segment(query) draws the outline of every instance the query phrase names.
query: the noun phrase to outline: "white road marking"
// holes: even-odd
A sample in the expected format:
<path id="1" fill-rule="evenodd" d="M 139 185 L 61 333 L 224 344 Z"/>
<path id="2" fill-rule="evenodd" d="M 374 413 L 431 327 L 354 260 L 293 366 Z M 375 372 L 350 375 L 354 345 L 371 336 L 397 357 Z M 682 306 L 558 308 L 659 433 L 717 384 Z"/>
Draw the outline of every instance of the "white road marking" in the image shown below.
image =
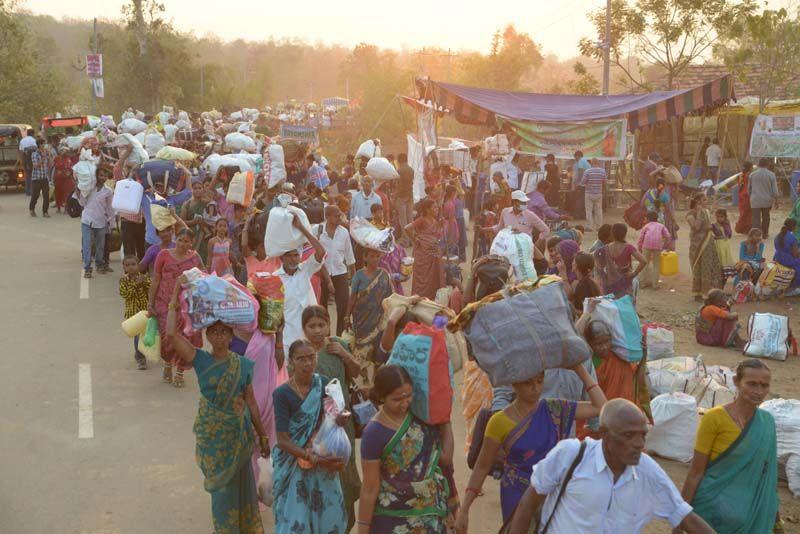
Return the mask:
<path id="1" fill-rule="evenodd" d="M 78 386 L 79 390 L 78 405 L 78 435 L 79 439 L 94 438 L 93 420 L 92 380 L 91 379 L 91 365 L 82 363 L 79 366 L 79 375 Z"/>
<path id="2" fill-rule="evenodd" d="M 80 284 L 79 299 L 89 299 L 89 279 L 85 278 L 83 269 L 80 272 Z"/>

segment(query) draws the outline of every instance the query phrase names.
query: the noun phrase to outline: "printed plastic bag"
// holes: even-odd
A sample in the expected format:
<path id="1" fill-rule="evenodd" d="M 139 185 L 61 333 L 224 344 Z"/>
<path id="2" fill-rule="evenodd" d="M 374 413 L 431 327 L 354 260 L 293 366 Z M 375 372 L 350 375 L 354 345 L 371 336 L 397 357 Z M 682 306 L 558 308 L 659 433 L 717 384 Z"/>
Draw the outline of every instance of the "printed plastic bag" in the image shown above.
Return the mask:
<path id="1" fill-rule="evenodd" d="M 533 242 L 530 235 L 521 233 L 515 233 L 509 228 L 500 230 L 490 246 L 490 254 L 501 256 L 507 259 L 514 269 L 514 271 L 517 282 L 521 282 L 525 280 L 536 280 L 538 277 L 537 272 L 533 264 Z"/>
<path id="2" fill-rule="evenodd" d="M 323 458 L 339 460 L 345 462 L 349 460 L 352 452 L 352 448 L 345 429 L 336 423 L 336 417 L 344 411 L 345 403 L 341 385 L 337 379 L 333 379 L 325 386 L 326 398 L 324 402 L 324 419 L 312 443 L 312 451 Z"/>
<path id="3" fill-rule="evenodd" d="M 142 339 L 142 344 L 147 347 L 152 347 L 158 338 L 158 320 L 154 315 L 148 318 L 146 326 L 144 335 Z"/>
<path id="4" fill-rule="evenodd" d="M 185 273 L 188 279 L 180 296 L 180 303 L 185 326 L 184 333 L 190 335 L 219 321 L 246 331 L 252 331 L 257 325 L 257 314 L 258 304 L 254 297 L 231 276 L 220 277 L 203 273 L 198 268 L 193 268 Z"/>
<path id="5" fill-rule="evenodd" d="M 389 254 L 395 249 L 395 242 L 392 227 L 379 230 L 368 221 L 359 217 L 354 217 L 350 224 L 350 232 L 354 241 L 363 247 Z"/>
<path id="6" fill-rule="evenodd" d="M 411 403 L 411 411 L 419 418 L 429 424 L 442 424 L 450 421 L 453 398 L 453 376 L 443 331 L 430 326 L 409 322 L 397 338 L 387 363 L 401 366 L 407 370 L 413 383 L 413 395 Z"/>
<path id="7" fill-rule="evenodd" d="M 257 460 L 259 471 L 257 490 L 259 501 L 263 503 L 266 506 L 271 507 L 273 502 L 273 466 L 271 458 L 267 458 L 259 457 Z"/>
<path id="8" fill-rule="evenodd" d="M 250 276 L 247 287 L 259 301 L 258 326 L 259 330 L 266 334 L 272 334 L 276 332 L 279 327 L 283 317 L 285 294 L 283 283 L 280 276 L 264 272 L 255 272 Z"/>
<path id="9" fill-rule="evenodd" d="M 265 234 L 265 252 L 268 257 L 278 257 L 289 251 L 295 250 L 302 246 L 306 241 L 305 235 L 293 225 L 294 213 L 298 216 L 302 225 L 306 227 L 310 232 L 310 225 L 306 214 L 299 208 L 290 205 L 285 207 L 278 206 L 273 208 L 270 212 Z"/>
<path id="10" fill-rule="evenodd" d="M 788 322 L 788 317 L 774 314 L 755 312 L 748 321 L 748 334 L 749 340 L 744 349 L 746 355 L 758 357 L 764 357 L 784 361 L 788 353 L 788 339 L 789 335 Z"/>
<path id="11" fill-rule="evenodd" d="M 320 189 L 324 189 L 330 185 L 330 180 L 326 169 L 322 166 L 316 163 L 315 163 L 307 170 L 307 181 L 315 184 Z"/>

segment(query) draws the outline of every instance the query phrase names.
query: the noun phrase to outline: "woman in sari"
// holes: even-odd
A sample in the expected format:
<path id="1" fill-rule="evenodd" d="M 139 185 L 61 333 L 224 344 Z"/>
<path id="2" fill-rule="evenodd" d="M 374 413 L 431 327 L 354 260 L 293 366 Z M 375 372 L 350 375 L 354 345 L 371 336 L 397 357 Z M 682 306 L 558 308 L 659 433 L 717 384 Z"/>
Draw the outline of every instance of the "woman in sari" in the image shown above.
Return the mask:
<path id="1" fill-rule="evenodd" d="M 697 301 L 703 300 L 702 295 L 715 288 L 722 288 L 724 284 L 721 265 L 718 254 L 713 242 L 713 234 L 711 228 L 711 215 L 706 208 L 707 200 L 705 193 L 696 193 L 690 203 L 690 209 L 687 218 L 690 228 L 690 247 L 689 251 L 692 270 L 692 290 Z"/>
<path id="2" fill-rule="evenodd" d="M 516 398 L 504 409 L 497 412 L 489 419 L 478 458 L 467 485 L 463 504 L 459 511 L 456 523 L 457 532 L 464 533 L 468 532 L 469 511 L 472 504 L 482 491 L 482 485 L 499 455 L 503 463 L 500 493 L 503 522 L 508 522 L 525 491 L 529 487 L 533 467 L 561 440 L 569 437 L 575 419 L 590 419 L 598 416 L 607 398 L 582 363 L 571 368 L 580 378 L 591 402 L 579 402 L 557 399 L 541 399 L 544 382 L 544 372 L 524 382 L 511 384 Z"/>
<path id="3" fill-rule="evenodd" d="M 778 512 L 779 504 L 777 492 L 777 451 L 775 422 L 771 414 L 758 407 L 769 395 L 771 372 L 763 360 L 747 359 L 737 365 L 734 381 L 738 394 L 733 402 L 710 409 L 701 419 L 698 427 L 693 461 L 682 490 L 682 498 L 718 533 L 770 533 L 779 520 Z"/>
<path id="4" fill-rule="evenodd" d="M 442 206 L 443 232 L 443 238 L 444 246 L 442 247 L 447 256 L 459 255 L 460 232 L 456 215 L 456 210 L 457 190 L 455 186 L 450 184 L 445 187 L 444 198 Z"/>
<path id="5" fill-rule="evenodd" d="M 438 205 L 430 199 L 426 198 L 419 202 L 417 209 L 418 217 L 404 228 L 404 233 L 410 234 L 414 245 L 414 260 L 412 277 L 412 294 L 435 300 L 436 292 L 445 285 L 440 246 L 440 242 L 442 235 L 442 228 L 438 218 Z"/>
<path id="6" fill-rule="evenodd" d="M 302 326 L 305 337 L 312 345 L 317 353 L 317 362 L 316 373 L 331 379 L 338 379 L 343 391 L 347 410 L 352 411 L 348 392 L 353 384 L 353 380 L 360 373 L 360 366 L 352 357 L 348 351 L 348 346 L 343 339 L 331 336 L 330 319 L 328 312 L 323 306 L 313 305 L 304 309 L 302 316 Z M 350 459 L 344 471 L 340 472 L 340 479 L 348 521 L 346 533 L 351 530 L 355 522 L 355 503 L 361 490 L 361 483 L 355 460 L 355 428 L 351 418 L 344 426 L 351 444 L 352 452 Z"/>
<path id="7" fill-rule="evenodd" d="M 739 217 L 735 226 L 735 232 L 740 234 L 747 235 L 752 227 L 752 213 L 750 205 L 749 184 L 749 176 L 754 165 L 748 161 L 742 163 L 741 173 L 737 182 L 738 186 L 738 203 Z"/>
<path id="8" fill-rule="evenodd" d="M 75 187 L 72 171 L 72 167 L 78 162 L 78 156 L 71 152 L 62 150 L 54 159 L 54 166 L 53 177 L 55 193 L 54 193 L 57 212 L 61 213 L 63 208 L 65 208 L 67 200 L 72 193 Z"/>
<path id="9" fill-rule="evenodd" d="M 393 251 L 383 255 L 378 265 L 378 267 L 387 271 L 392 279 L 394 293 L 405 295 L 401 284 L 409 279 L 402 272 L 402 264 L 407 255 L 404 247 L 396 242 Z M 381 230 L 389 227 L 389 223 L 385 219 L 385 210 L 381 204 L 373 204 L 371 208 L 373 226 Z"/>
<path id="10" fill-rule="evenodd" d="M 615 298 L 620 298 L 626 295 L 631 295 L 635 301 L 634 279 L 647 265 L 647 260 L 633 245 L 626 242 L 628 226 L 623 223 L 615 223 L 612 227 L 613 241 L 597 249 L 594 253 L 596 271 L 604 294 L 614 294 Z M 632 264 L 632 259 L 638 260 L 638 267 L 633 271 Z"/>
<path id="11" fill-rule="evenodd" d="M 374 361 L 374 353 L 381 336 L 380 324 L 383 317 L 382 301 L 393 293 L 393 287 L 391 277 L 385 270 L 377 267 L 382 255 L 380 251 L 364 248 L 364 267 L 358 270 L 353 277 L 351 284 L 351 294 L 348 302 L 347 317 L 352 327 L 355 339 L 353 350 L 353 354 L 361 368 L 361 376 L 368 383 L 371 375 L 369 371 Z"/>
<path id="12" fill-rule="evenodd" d="M 311 443 L 320 423 L 323 413 L 324 388 L 330 379 L 315 372 L 317 364 L 316 352 L 310 342 L 304 339 L 297 339 L 289 348 L 288 359 L 292 372 L 292 378 L 273 392 L 277 437 L 277 445 L 273 450 L 274 479 L 273 484 L 273 509 L 275 513 L 275 534 L 288 534 L 325 532 L 344 533 L 347 525 L 346 511 L 339 474 L 345 467 L 344 462 L 320 457 L 312 452 Z M 343 425 L 346 421 L 341 416 L 337 422 Z"/>
<path id="13" fill-rule="evenodd" d="M 194 248 L 203 260 L 204 264 L 208 264 L 207 250 L 208 240 L 213 236 L 213 229 L 204 222 L 203 215 L 207 206 L 205 185 L 199 177 L 192 179 L 192 195 L 190 199 L 181 206 L 181 217 L 186 223 L 188 227 L 192 229 L 195 234 Z"/>
<path id="14" fill-rule="evenodd" d="M 179 286 L 178 279 L 184 272 L 195 267 L 203 269 L 203 263 L 198 254 L 192 248 L 194 233 L 190 230 L 185 228 L 177 234 L 175 247 L 161 250 L 156 258 L 153 271 L 154 277 L 150 289 L 148 311 L 149 315 L 157 317 L 159 333 L 161 337 L 161 355 L 164 362 L 163 381 L 167 383 L 171 383 L 177 388 L 182 388 L 184 384 L 183 371 L 192 366 L 183 359 L 178 357 L 172 342 L 173 338 L 166 335 L 167 315 L 171 297 L 175 288 Z M 197 333 L 188 339 L 197 347 L 202 347 L 202 336 Z M 183 319 L 178 317 L 179 329 L 183 329 Z M 173 379 L 173 368 L 176 372 Z"/>
<path id="15" fill-rule="evenodd" d="M 449 429 L 449 424 L 438 427 L 426 424 L 415 417 L 409 410 L 414 388 L 406 370 L 396 365 L 386 365 L 376 373 L 371 396 L 373 402 L 381 406 L 380 411 L 365 428 L 361 444 L 363 482 L 361 491 L 357 524 L 359 534 L 406 532 L 425 534 L 445 534 L 449 511 L 448 507 L 449 483 L 442 471 L 444 448 L 442 436 L 442 427 Z"/>
<path id="16" fill-rule="evenodd" d="M 573 267 L 574 259 L 576 255 L 580 250 L 580 246 L 576 241 L 569 239 L 562 239 L 559 237 L 551 237 L 547 242 L 548 255 L 550 256 L 551 266 L 547 269 L 547 274 L 559 275 L 569 283 L 576 282 L 577 276 Z"/>
<path id="17" fill-rule="evenodd" d="M 744 342 L 739 335 L 738 314 L 730 311 L 731 303 L 725 293 L 720 289 L 713 289 L 707 295 L 704 306 L 698 312 L 695 322 L 696 340 L 699 344 L 709 346 L 744 348 Z"/>
<path id="18" fill-rule="evenodd" d="M 178 357 L 188 366 L 194 365 L 201 395 L 194 430 L 196 437 L 196 460 L 205 478 L 204 487 L 211 495 L 214 532 L 236 534 L 259 534 L 264 532 L 260 516 L 255 479 L 250 460 L 254 447 L 253 430 L 257 432 L 260 454 L 265 458 L 269 456 L 270 443 L 263 425 L 253 391 L 253 363 L 228 349 L 233 336 L 232 328 L 218 321 L 206 329 L 206 337 L 212 348 L 211 352 L 200 349 L 178 332 L 179 324 L 176 311 L 180 284 L 176 284 L 170 303 L 166 326 L 167 335 Z"/>
<path id="19" fill-rule="evenodd" d="M 775 254 L 774 255 L 774 261 L 786 267 L 794 269 L 795 275 L 789 289 L 792 289 L 800 285 L 800 245 L 794 234 L 797 224 L 794 219 L 786 218 L 781 229 L 774 239 Z"/>

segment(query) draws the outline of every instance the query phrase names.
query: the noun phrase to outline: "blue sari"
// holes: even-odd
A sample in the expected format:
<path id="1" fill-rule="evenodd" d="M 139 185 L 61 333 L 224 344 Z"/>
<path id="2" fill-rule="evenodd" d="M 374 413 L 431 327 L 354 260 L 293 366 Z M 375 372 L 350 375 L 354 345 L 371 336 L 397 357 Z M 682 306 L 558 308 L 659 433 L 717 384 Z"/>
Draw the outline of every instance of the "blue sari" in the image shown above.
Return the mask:
<path id="1" fill-rule="evenodd" d="M 774 261 L 786 267 L 792 268 L 796 273 L 789 288 L 794 288 L 800 285 L 800 259 L 794 256 L 793 251 L 794 247 L 798 244 L 798 240 L 792 232 L 787 232 L 781 241 L 780 235 L 776 236 L 774 240 L 775 252 L 774 257 Z"/>
<path id="2" fill-rule="evenodd" d="M 505 457 L 500 491 L 502 512 L 504 524 L 509 520 L 523 495 L 530 485 L 533 466 L 546 456 L 549 451 L 562 439 L 568 438 L 573 424 L 577 403 L 573 401 L 554 399 L 543 399 L 508 435 L 502 443 L 502 449 Z"/>
<path id="3" fill-rule="evenodd" d="M 696 513 L 701 517 L 717 532 L 724 534 L 768 533 L 773 531 L 778 509 L 777 480 L 777 452 L 775 423 L 773 417 L 766 411 L 758 409 L 737 440 L 717 458 L 710 462 L 696 492 L 692 505 Z"/>
<path id="4" fill-rule="evenodd" d="M 275 519 L 275 534 L 342 534 L 346 532 L 347 520 L 343 495 L 338 473 L 332 473 L 316 467 L 309 469 L 302 469 L 294 456 L 275 446 L 272 451 L 274 470 L 273 488 Z M 289 432 L 291 440 L 300 447 L 304 447 L 309 443 L 318 427 L 323 408 L 324 386 L 320 375 L 315 373 L 312 380 L 312 386 L 299 411 L 291 415 Z"/>
<path id="5" fill-rule="evenodd" d="M 217 534 L 264 533 L 258 506 L 256 487 L 250 460 L 253 448 L 253 429 L 248 409 L 238 414 L 233 408 L 233 401 L 244 393 L 245 387 L 252 382 L 253 363 L 232 352 L 225 360 L 217 360 L 207 351 L 196 349 L 194 365 L 201 393 L 198 411 L 194 426 L 196 437 L 196 460 L 205 478 L 203 487 L 211 494 L 214 529 Z"/>

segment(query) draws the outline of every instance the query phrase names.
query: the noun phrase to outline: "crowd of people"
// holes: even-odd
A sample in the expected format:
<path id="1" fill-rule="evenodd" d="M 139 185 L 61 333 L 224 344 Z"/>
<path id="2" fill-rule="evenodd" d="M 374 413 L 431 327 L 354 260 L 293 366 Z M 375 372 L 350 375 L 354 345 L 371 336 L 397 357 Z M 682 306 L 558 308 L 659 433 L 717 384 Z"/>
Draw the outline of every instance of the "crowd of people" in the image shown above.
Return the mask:
<path id="1" fill-rule="evenodd" d="M 181 388 L 187 371 L 194 369 L 201 392 L 196 422 L 197 460 L 210 495 L 215 532 L 263 532 L 256 482 L 260 479 L 259 457 L 272 457 L 275 533 L 330 532 L 468 532 L 472 506 L 489 476 L 499 479 L 501 506 L 496 525 L 521 534 L 539 521 L 539 532 L 638 531 L 657 517 L 686 532 L 769 532 L 778 519 L 775 423 L 759 406 L 769 393 L 770 369 L 760 360 L 743 360 L 736 369 L 737 400 L 709 411 L 701 420 L 691 469 L 681 492 L 645 451 L 645 437 L 651 424 L 646 358 L 633 365 L 611 349 L 611 326 L 595 319 L 579 329 L 594 357 L 570 369 L 553 369 L 510 386 L 493 388 L 475 361 L 464 362 L 464 407 L 472 472 L 465 487 L 455 484 L 453 459 L 458 450 L 450 423 L 429 425 L 409 411 L 415 385 L 405 368 L 385 363 L 405 325 L 418 321 L 411 309 L 422 299 L 434 300 L 456 312 L 515 280 L 508 263 L 489 253 L 494 236 L 504 229 L 531 236 L 535 273 L 559 276 L 577 321 L 587 298 L 606 295 L 636 299 L 644 288 L 659 289 L 661 252 L 674 249 L 678 235 L 677 184 L 672 165 L 651 154 L 640 175 L 645 221 L 635 239 L 627 223 L 604 224 L 603 201 L 609 178 L 603 163 L 576 152 L 567 192 L 561 192 L 560 168 L 551 155 L 544 162 L 545 178 L 528 194 L 520 190 L 517 173 L 494 171 L 484 190 L 466 185 L 459 170 L 448 167 L 429 168 L 425 175 L 425 198 L 413 203 L 414 172 L 405 153 L 391 159 L 400 178 L 376 182 L 366 170 L 367 158 L 347 157 L 340 171 L 312 151 L 304 162 L 309 177 L 272 184 L 257 175 L 253 200 L 246 206 L 226 200 L 232 175 L 224 168 L 212 176 L 196 166 L 180 165 L 179 188 L 166 181 L 146 182 L 140 213 L 119 216 L 112 208 L 112 182 L 137 175 L 128 150 L 103 156 L 92 191 L 74 191 L 55 178 L 70 165 L 57 160 L 75 156 L 39 139 L 31 157 L 31 216 L 39 195 L 49 207 L 48 184 L 55 180 L 58 210 L 71 195 L 80 204 L 84 276 L 111 272 L 107 246 L 110 230 L 120 224 L 124 272 L 118 285 L 128 318 L 143 310 L 158 319 L 163 382 Z M 729 297 L 721 291 L 727 278 L 754 282 L 764 267 L 764 241 L 769 235 L 769 209 L 777 198 L 774 174 L 759 162 L 759 170 L 743 172 L 740 192 L 753 216 L 735 263 L 730 253 L 731 226 L 723 209 L 711 214 L 705 192 L 693 194 L 687 215 L 693 293 L 704 301 L 697 315 L 696 341 L 708 345 L 741 347 L 742 339 Z M 177 299 L 191 268 L 233 277 L 260 299 L 255 278 L 267 274 L 279 276 L 285 296 L 282 321 L 274 333 L 246 332 L 220 322 L 187 337 Z M 324 413 L 326 386 L 334 378 L 343 386 L 348 410 L 336 418 L 362 459 L 334 460 L 315 454 L 310 446 Z M 296 214 L 293 223 L 307 244 L 277 257 L 267 257 L 264 241 L 270 214 L 288 196 L 313 224 L 307 228 Z M 800 202 L 775 238 L 775 262 L 800 270 L 800 248 L 797 241 Z M 354 241 L 348 224 L 359 217 L 378 229 L 395 228 L 396 242 L 390 253 Z M 372 401 L 376 413 L 367 422 L 349 414 L 360 399 Z M 164 200 L 173 224 L 156 225 L 149 205 Z M 465 205 L 476 205 L 473 248 L 469 259 Z M 411 294 L 411 303 L 387 312 L 382 304 L 391 294 Z M 323 187 L 310 178 L 311 168 L 326 163 L 331 181 Z M 137 338 L 133 346 L 138 368 L 148 368 Z M 576 210 L 585 212 L 586 225 L 570 225 Z M 500 264 L 496 277 L 484 280 L 485 266 Z"/>

